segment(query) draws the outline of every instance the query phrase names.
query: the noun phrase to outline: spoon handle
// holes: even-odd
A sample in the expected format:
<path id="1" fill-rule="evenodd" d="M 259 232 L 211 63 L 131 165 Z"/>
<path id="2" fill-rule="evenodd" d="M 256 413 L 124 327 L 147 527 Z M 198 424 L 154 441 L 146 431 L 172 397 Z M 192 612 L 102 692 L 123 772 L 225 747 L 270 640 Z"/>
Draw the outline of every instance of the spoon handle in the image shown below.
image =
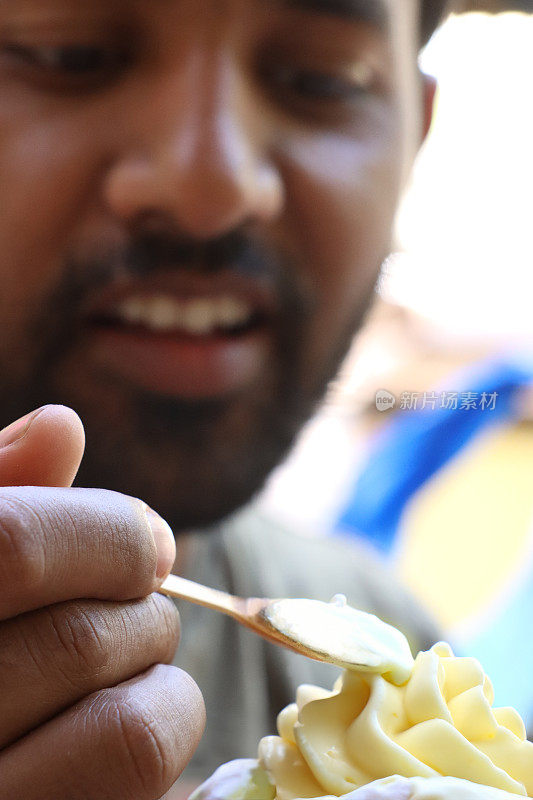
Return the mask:
<path id="1" fill-rule="evenodd" d="M 175 575 L 170 574 L 160 588 L 158 592 L 170 597 L 186 600 L 202 606 L 222 612 L 238 620 L 245 618 L 244 600 L 224 592 L 205 586 Z"/>

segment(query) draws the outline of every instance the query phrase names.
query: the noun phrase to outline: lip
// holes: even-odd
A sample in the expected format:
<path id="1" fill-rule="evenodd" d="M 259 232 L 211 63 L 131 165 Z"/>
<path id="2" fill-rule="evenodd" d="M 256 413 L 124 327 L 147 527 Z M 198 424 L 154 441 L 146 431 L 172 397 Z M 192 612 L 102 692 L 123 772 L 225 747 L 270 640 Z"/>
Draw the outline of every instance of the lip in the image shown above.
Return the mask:
<path id="1" fill-rule="evenodd" d="M 227 271 L 211 275 L 180 273 L 162 273 L 144 280 L 130 279 L 115 282 L 88 299 L 84 309 L 87 339 L 91 361 L 107 373 L 146 391 L 160 395 L 191 400 L 225 398 L 247 390 L 260 379 L 270 357 L 272 348 L 272 328 L 269 322 L 276 310 L 275 295 L 267 285 Z M 246 302 L 262 320 L 261 324 L 236 334 L 214 333 L 210 335 L 194 336 L 180 331 L 158 332 L 113 320 L 113 310 L 118 303 L 133 296 L 147 296 L 162 293 L 178 301 L 231 295 Z M 102 325 L 101 318 L 109 319 Z"/>
<path id="2" fill-rule="evenodd" d="M 192 400 L 222 398 L 244 391 L 252 386 L 260 377 L 269 358 L 271 338 L 264 329 L 233 337 L 218 336 L 194 337 L 182 334 L 161 335 L 141 330 L 110 326 L 102 329 L 96 328 L 90 334 L 92 360 L 107 372 L 152 393 Z"/>

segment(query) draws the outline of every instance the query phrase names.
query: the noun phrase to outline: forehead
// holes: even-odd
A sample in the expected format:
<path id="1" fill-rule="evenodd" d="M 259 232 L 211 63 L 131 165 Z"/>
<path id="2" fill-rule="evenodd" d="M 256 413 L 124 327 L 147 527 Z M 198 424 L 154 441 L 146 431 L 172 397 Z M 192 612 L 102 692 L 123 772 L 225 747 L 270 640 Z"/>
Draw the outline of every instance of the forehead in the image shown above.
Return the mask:
<path id="1" fill-rule="evenodd" d="M 121 24 L 139 25 L 143 28 L 159 30 L 169 39 L 179 35 L 186 38 L 191 31 L 190 25 L 216 27 L 221 37 L 235 22 L 245 35 L 252 37 L 255 30 L 275 28 L 281 20 L 286 29 L 292 29 L 295 41 L 308 33 L 324 37 L 332 44 L 337 36 L 349 36 L 352 31 L 368 32 L 387 40 L 400 58 L 416 54 L 418 47 L 419 5 L 424 0 L 82 0 L 18 0 L 0 0 L 0 24 L 14 15 L 24 22 L 26 18 L 29 24 L 38 22 L 39 16 L 48 21 L 55 18 L 64 20 L 72 16 L 77 24 L 84 17 L 90 22 L 96 17 L 104 19 L 118 15 Z"/>
<path id="2" fill-rule="evenodd" d="M 190 11 L 192 7 L 197 13 L 204 14 L 214 10 L 219 14 L 234 13 L 237 9 L 262 12 L 277 9 L 295 10 L 314 16 L 318 15 L 348 22 L 359 22 L 369 24 L 383 32 L 389 29 L 391 20 L 398 15 L 404 15 L 409 5 L 417 4 L 419 0 L 85 0 L 80 8 L 80 0 L 43 0 L 39 3 L 34 0 L 0 0 L 0 14 L 3 8 L 41 6 L 46 9 L 70 7 L 78 13 L 84 9 L 89 13 L 100 6 L 126 11 L 135 9 L 143 12 L 157 14 L 165 9 L 168 13 L 173 10 Z"/>

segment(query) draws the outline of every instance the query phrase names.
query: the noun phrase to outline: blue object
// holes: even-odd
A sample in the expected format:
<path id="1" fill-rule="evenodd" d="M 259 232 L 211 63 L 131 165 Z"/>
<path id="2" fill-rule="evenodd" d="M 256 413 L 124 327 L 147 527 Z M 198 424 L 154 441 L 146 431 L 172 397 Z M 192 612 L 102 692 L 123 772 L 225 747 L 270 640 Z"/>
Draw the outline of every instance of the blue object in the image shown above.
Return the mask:
<path id="1" fill-rule="evenodd" d="M 451 375 L 447 380 L 446 390 L 460 393 L 473 393 L 480 399 L 483 392 L 488 396 L 498 393 L 493 409 L 477 407 L 459 408 L 427 408 L 423 410 L 398 410 L 390 422 L 375 439 L 366 465 L 356 481 L 349 500 L 335 527 L 335 533 L 361 536 L 384 554 L 389 554 L 393 547 L 401 518 L 407 503 L 417 490 L 482 430 L 508 421 L 514 417 L 514 400 L 518 390 L 533 382 L 533 359 L 526 357 L 519 359 L 503 357 L 489 360 Z"/>

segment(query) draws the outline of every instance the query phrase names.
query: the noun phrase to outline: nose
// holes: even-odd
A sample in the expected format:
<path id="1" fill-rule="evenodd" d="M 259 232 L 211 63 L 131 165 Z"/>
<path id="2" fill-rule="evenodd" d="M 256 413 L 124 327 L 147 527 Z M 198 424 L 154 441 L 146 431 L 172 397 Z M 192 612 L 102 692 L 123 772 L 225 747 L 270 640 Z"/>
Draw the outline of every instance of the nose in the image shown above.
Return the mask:
<path id="1" fill-rule="evenodd" d="M 128 223 L 144 216 L 169 219 L 182 233 L 198 239 L 207 239 L 225 234 L 248 222 L 270 222 L 278 216 L 283 204 L 283 189 L 281 177 L 273 161 L 266 155 L 262 146 L 261 115 L 253 107 L 254 97 L 246 98 L 236 85 L 235 73 L 229 81 L 227 73 L 222 77 L 204 74 L 199 80 L 176 85 L 169 81 L 164 90 L 155 93 L 159 101 L 140 112 L 142 122 L 142 135 L 130 146 L 126 145 L 108 173 L 105 190 L 107 204 L 117 216 Z"/>

